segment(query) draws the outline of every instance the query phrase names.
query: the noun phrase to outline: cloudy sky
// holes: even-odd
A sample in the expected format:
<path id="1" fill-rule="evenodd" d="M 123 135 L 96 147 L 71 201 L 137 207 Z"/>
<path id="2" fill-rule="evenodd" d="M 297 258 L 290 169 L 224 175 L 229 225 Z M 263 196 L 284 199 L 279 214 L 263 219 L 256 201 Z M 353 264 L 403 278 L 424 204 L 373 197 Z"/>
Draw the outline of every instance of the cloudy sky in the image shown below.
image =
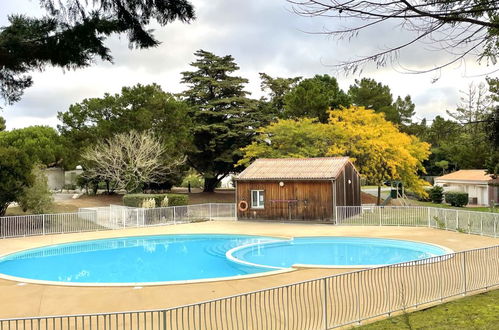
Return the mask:
<path id="1" fill-rule="evenodd" d="M 155 35 L 162 43 L 158 48 L 144 50 L 129 50 L 126 38 L 113 37 L 106 42 L 114 57 L 114 64 L 98 61 L 91 67 L 74 71 L 64 71 L 59 68 L 48 68 L 43 72 L 33 72 L 34 86 L 26 91 L 23 100 L 11 106 L 4 106 L 0 113 L 6 120 L 8 129 L 18 128 L 33 125 L 58 125 L 57 112 L 66 111 L 69 105 L 90 97 L 99 97 L 106 93 L 116 93 L 124 86 L 140 84 L 159 83 L 167 92 L 180 92 L 186 87 L 179 83 L 182 71 L 189 70 L 189 63 L 195 60 L 193 54 L 198 49 L 208 50 L 218 55 L 232 54 L 241 69 L 238 74 L 250 80 L 247 89 L 256 98 L 262 96 L 259 85 L 258 72 L 264 72 L 273 76 L 289 77 L 294 76 L 310 77 L 316 74 L 329 74 L 337 77 L 341 87 L 346 90 L 355 79 L 370 77 L 390 86 L 394 97 L 410 94 L 416 106 L 417 118 L 431 119 L 438 115 L 445 115 L 445 111 L 454 109 L 459 100 L 460 90 L 465 90 L 470 83 L 484 80 L 483 73 L 492 71 L 491 67 L 477 66 L 472 59 L 464 65 L 457 65 L 437 73 L 413 75 L 401 73 L 391 66 L 380 69 L 365 67 L 361 75 L 343 75 L 331 68 L 334 64 L 363 55 L 369 55 L 380 49 L 406 39 L 408 35 L 391 23 L 364 31 L 356 39 L 339 41 L 326 36 L 310 33 L 332 28 L 342 23 L 330 19 L 301 17 L 293 13 L 290 4 L 283 0 L 192 0 L 196 10 L 197 19 L 190 24 L 176 22 L 165 27 L 150 26 L 156 30 Z M 404 67 L 428 69 L 441 63 L 449 56 L 443 52 L 428 51 L 426 45 L 418 45 L 401 53 Z M 1 0 L 0 5 L 0 25 L 7 25 L 7 14 L 21 13 L 39 17 L 42 13 L 37 0 Z"/>

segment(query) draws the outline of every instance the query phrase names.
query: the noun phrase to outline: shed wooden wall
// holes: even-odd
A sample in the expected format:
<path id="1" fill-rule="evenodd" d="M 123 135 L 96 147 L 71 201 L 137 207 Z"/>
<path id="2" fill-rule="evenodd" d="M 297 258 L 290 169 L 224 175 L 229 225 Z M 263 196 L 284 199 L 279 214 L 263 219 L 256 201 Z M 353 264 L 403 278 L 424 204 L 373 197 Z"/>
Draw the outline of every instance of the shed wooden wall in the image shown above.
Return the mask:
<path id="1" fill-rule="evenodd" d="M 237 204 L 241 201 L 246 201 L 249 206 L 248 210 L 243 212 L 238 210 L 238 219 L 292 220 L 296 219 L 303 220 L 324 220 L 333 218 L 333 206 L 332 181 L 284 181 L 284 186 L 280 188 L 279 181 L 237 181 Z M 264 209 L 251 209 L 251 190 L 265 190 L 265 200 Z M 297 202 L 286 202 L 294 200 Z"/>
<path id="2" fill-rule="evenodd" d="M 262 181 L 250 180 L 238 181 L 236 186 L 237 202 L 246 201 L 249 206 L 247 211 L 238 211 L 238 219 L 294 220 L 329 220 L 334 219 L 336 206 L 361 206 L 361 187 L 360 176 L 349 161 L 335 180 L 311 181 L 284 181 L 284 187 L 279 186 L 280 180 L 270 181 Z M 251 209 L 251 190 L 265 190 L 265 209 Z"/>
<path id="3" fill-rule="evenodd" d="M 336 206 L 361 206 L 361 188 L 360 177 L 356 171 L 353 165 L 349 161 L 346 165 L 344 169 L 336 179 L 334 185 L 335 185 L 333 193 L 336 197 Z"/>

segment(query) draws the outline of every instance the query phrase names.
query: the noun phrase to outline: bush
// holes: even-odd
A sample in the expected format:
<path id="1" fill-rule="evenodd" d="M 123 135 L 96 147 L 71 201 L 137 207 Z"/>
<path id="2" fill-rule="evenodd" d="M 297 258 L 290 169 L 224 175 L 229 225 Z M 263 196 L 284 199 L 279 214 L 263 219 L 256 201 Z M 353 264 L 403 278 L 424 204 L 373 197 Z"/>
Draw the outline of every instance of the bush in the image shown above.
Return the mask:
<path id="1" fill-rule="evenodd" d="M 443 188 L 440 186 L 435 186 L 430 189 L 429 194 L 430 200 L 434 203 L 441 204 L 443 200 Z"/>
<path id="2" fill-rule="evenodd" d="M 53 206 L 53 198 L 48 186 L 48 182 L 47 177 L 41 167 L 35 166 L 32 171 L 33 176 L 34 180 L 32 185 L 24 188 L 22 193 L 17 200 L 20 206 L 24 212 L 29 211 L 35 214 L 40 214 L 47 213 L 51 211 Z"/>
<path id="3" fill-rule="evenodd" d="M 204 178 L 198 174 L 192 173 L 190 174 L 188 174 L 183 180 L 181 184 L 182 187 L 188 187 L 189 182 L 191 186 L 193 188 L 203 188 L 204 186 Z"/>
<path id="4" fill-rule="evenodd" d="M 457 192 L 446 192 L 445 195 L 445 201 L 453 206 L 459 207 L 462 207 L 468 204 L 468 195 L 467 193 Z"/>
<path id="5" fill-rule="evenodd" d="M 150 199 L 154 199 L 156 206 L 164 205 L 164 200 L 166 196 L 168 201 L 168 206 L 173 206 L 188 205 L 188 196 L 181 194 L 128 194 L 123 196 L 123 205 L 131 207 L 142 207 L 144 201 Z"/>

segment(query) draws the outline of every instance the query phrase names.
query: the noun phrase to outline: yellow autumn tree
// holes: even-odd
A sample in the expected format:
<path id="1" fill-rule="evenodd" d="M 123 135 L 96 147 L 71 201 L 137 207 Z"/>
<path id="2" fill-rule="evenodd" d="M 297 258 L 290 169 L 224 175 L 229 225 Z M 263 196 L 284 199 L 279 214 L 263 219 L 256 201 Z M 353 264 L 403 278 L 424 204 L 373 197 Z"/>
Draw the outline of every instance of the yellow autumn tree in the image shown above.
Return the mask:
<path id="1" fill-rule="evenodd" d="M 349 156 L 364 177 L 370 182 L 380 186 L 387 180 L 401 180 L 405 186 L 422 195 L 426 194 L 423 188 L 426 184 L 418 175 L 418 171 L 424 172 L 423 161 L 427 159 L 430 153 L 430 145 L 413 136 L 400 132 L 396 126 L 385 119 L 383 114 L 360 107 L 353 107 L 330 111 L 328 123 L 322 124 L 315 119 L 305 118 L 294 120 L 280 120 L 258 130 L 258 134 L 252 144 L 242 149 L 244 157 L 237 165 L 245 165 L 255 158 L 313 157 L 328 156 Z"/>
<path id="2" fill-rule="evenodd" d="M 259 158 L 293 158 L 316 157 L 325 156 L 329 149 L 332 143 L 331 136 L 329 132 L 330 126 L 319 122 L 315 119 L 309 118 L 302 118 L 298 119 L 282 119 L 267 126 L 257 129 L 258 133 L 253 142 L 246 147 L 241 149 L 245 157 L 238 162 L 237 166 L 244 166 L 253 160 Z"/>
<path id="3" fill-rule="evenodd" d="M 424 172 L 423 161 L 427 159 L 430 153 L 430 144 L 421 141 L 416 137 L 400 132 L 396 126 L 384 118 L 384 114 L 360 107 L 353 106 L 348 108 L 330 111 L 328 123 L 331 127 L 335 137 L 327 153 L 328 156 L 350 156 L 362 175 L 366 177 L 368 181 L 375 184 L 379 187 L 387 180 L 401 180 L 406 187 L 421 195 L 427 194 L 423 188 L 427 183 L 419 177 L 418 171 Z"/>

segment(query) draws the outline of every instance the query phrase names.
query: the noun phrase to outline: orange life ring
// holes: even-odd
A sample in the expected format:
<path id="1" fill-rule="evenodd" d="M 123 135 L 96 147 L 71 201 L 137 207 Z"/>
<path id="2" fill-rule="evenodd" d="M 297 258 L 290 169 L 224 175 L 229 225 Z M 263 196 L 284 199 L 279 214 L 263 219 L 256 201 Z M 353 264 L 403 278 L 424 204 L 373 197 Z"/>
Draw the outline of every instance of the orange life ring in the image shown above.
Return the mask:
<path id="1" fill-rule="evenodd" d="M 248 203 L 245 201 L 240 201 L 238 205 L 238 207 L 239 211 L 243 212 L 248 210 Z"/>

